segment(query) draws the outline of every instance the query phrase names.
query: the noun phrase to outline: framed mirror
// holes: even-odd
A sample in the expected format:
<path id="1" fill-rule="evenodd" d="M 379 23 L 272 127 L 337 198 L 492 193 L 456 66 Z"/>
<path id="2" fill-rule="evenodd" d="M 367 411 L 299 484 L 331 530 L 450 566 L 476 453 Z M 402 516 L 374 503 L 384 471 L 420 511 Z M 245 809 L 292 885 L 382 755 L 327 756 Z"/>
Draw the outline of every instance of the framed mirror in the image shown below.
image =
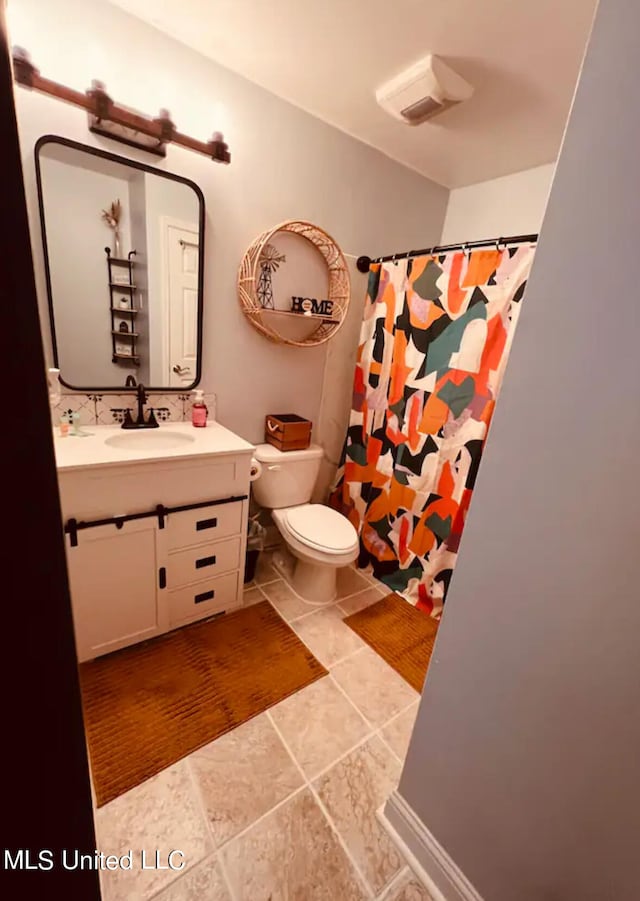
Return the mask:
<path id="1" fill-rule="evenodd" d="M 141 382 L 148 390 L 189 390 L 200 382 L 203 302 L 204 198 L 198 186 L 189 180 L 55 135 L 41 137 L 34 148 L 54 363 L 61 371 L 61 382 L 68 388 L 86 391 L 120 390 Z"/>

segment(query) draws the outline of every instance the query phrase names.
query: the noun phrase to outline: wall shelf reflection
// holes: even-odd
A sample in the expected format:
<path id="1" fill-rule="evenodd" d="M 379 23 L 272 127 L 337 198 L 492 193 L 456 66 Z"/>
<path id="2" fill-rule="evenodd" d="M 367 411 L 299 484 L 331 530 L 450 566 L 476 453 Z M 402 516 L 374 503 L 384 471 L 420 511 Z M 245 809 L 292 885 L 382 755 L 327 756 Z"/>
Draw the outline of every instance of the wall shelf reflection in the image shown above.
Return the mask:
<path id="1" fill-rule="evenodd" d="M 104 247 L 107 260 L 110 299 L 111 334 L 112 338 L 112 362 L 127 361 L 136 366 L 140 366 L 140 357 L 137 353 L 136 341 L 139 333 L 127 330 L 122 332 L 117 325 L 117 317 L 128 314 L 133 316 L 137 311 L 134 306 L 133 258 L 136 254 L 135 250 L 130 251 L 125 261 L 128 271 L 129 283 L 125 284 L 114 283 L 112 268 L 114 261 L 109 247 Z M 114 306 L 114 291 L 122 291 L 127 290 L 131 292 L 129 303 L 129 308 L 118 307 Z M 117 339 L 129 339 L 130 343 L 128 352 L 123 352 L 127 345 L 119 345 Z M 116 258 L 119 264 L 123 262 L 122 258 Z"/>

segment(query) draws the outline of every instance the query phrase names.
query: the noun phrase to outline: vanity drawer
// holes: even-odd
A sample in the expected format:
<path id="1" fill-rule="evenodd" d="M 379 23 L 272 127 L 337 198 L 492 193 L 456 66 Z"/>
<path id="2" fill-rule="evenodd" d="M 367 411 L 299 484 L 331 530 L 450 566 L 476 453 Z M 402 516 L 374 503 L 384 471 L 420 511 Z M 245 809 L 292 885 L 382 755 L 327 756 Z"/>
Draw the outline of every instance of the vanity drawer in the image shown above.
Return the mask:
<path id="1" fill-rule="evenodd" d="M 167 573 L 167 587 L 171 589 L 193 582 L 201 580 L 240 568 L 240 558 L 241 544 L 240 537 L 206 544 L 184 550 L 171 553 L 168 558 Z"/>
<path id="2" fill-rule="evenodd" d="M 241 530 L 243 507 L 243 501 L 210 506 L 197 509 L 170 514 L 167 519 L 168 541 L 169 550 L 217 540 L 226 537 L 239 534 Z"/>
<path id="3" fill-rule="evenodd" d="M 237 606 L 238 573 L 231 573 L 192 585 L 168 592 L 169 604 L 169 622 L 171 628 L 195 620 L 207 617 L 233 608 Z"/>

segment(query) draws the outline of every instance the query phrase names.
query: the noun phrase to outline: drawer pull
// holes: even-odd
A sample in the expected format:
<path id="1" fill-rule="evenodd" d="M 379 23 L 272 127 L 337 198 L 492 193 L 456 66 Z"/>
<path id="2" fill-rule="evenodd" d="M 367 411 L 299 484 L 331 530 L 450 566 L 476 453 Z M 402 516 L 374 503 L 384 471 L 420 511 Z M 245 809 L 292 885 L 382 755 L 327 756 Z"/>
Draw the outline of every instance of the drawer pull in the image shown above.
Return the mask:
<path id="1" fill-rule="evenodd" d="M 214 565 L 216 562 L 216 557 L 214 554 L 213 556 L 205 557 L 199 559 L 195 561 L 195 565 L 196 569 L 200 569 L 206 567 Z"/>
<path id="2" fill-rule="evenodd" d="M 166 589 L 166 568 L 162 566 L 159 570 L 159 589 Z"/>
<path id="3" fill-rule="evenodd" d="M 199 531 L 217 527 L 217 517 L 208 519 L 202 520 L 196 522 L 196 530 Z"/>
<path id="4" fill-rule="evenodd" d="M 210 600 L 212 600 L 215 596 L 215 590 L 210 590 L 205 592 L 204 592 L 194 596 L 194 603 L 197 604 Z"/>

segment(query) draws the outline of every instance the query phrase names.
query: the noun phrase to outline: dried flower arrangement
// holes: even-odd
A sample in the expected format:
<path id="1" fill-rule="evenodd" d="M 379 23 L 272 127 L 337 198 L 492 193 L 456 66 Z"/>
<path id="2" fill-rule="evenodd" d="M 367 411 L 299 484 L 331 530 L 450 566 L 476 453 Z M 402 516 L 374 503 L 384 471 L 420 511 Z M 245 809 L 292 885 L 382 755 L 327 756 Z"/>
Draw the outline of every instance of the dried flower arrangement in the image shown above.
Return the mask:
<path id="1" fill-rule="evenodd" d="M 122 215 L 122 206 L 120 200 L 118 199 L 112 202 L 108 209 L 102 209 L 101 216 L 108 226 L 113 230 L 114 236 L 114 243 L 113 250 L 114 256 L 121 257 L 120 238 L 120 233 L 119 228 Z"/>
<path id="2" fill-rule="evenodd" d="M 119 199 L 111 203 L 110 207 L 106 210 L 102 210 L 102 218 L 106 221 L 110 228 L 114 229 L 114 230 L 118 228 L 122 213 L 122 207 Z"/>

